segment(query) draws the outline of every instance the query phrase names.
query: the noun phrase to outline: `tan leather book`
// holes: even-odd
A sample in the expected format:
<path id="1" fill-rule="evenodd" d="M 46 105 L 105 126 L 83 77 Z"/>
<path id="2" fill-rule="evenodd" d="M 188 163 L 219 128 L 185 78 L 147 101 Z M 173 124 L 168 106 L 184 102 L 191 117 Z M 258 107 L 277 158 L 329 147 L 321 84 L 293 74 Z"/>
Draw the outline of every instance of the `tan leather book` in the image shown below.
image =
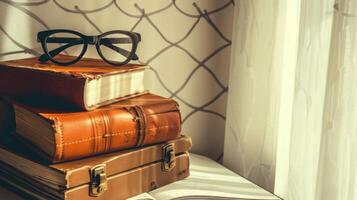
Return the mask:
<path id="1" fill-rule="evenodd" d="M 138 95 L 144 91 L 143 82 L 144 72 L 145 66 L 132 64 L 118 67 L 108 64 L 99 59 L 84 58 L 75 64 L 68 66 L 60 66 L 49 63 L 39 63 L 36 58 L 27 58 L 18 60 L 6 61 L 0 62 L 0 94 L 28 96 L 41 96 L 41 98 L 47 98 L 51 97 L 61 102 L 74 106 L 83 110 L 92 110 L 98 107 L 106 105 L 120 100 L 129 96 Z M 63 54 L 61 59 L 69 59 L 70 56 L 65 56 Z"/>
<path id="2" fill-rule="evenodd" d="M 32 147 L 38 149 L 44 154 L 44 158 L 52 162 L 58 162 L 72 160 L 99 154 L 164 142 L 179 137 L 181 130 L 181 118 L 178 104 L 174 100 L 151 94 L 145 94 L 132 98 L 128 99 L 91 111 L 78 112 L 70 108 L 60 107 L 61 104 L 56 105 L 52 102 L 46 105 L 46 101 L 39 99 L 32 99 L 28 98 L 16 99 L 12 98 L 7 100 L 13 107 L 14 114 L 8 114 L 9 117 L 14 116 L 16 123 L 16 131 L 19 136 L 30 143 Z M 3 103 L 0 106 L 0 110 L 6 110 L 7 105 Z M 7 119 L 5 116 L 0 118 Z"/>
<path id="3" fill-rule="evenodd" d="M 117 200 L 125 199 L 157 188 L 185 178 L 189 175 L 189 157 L 187 152 L 192 144 L 190 137 L 181 136 L 180 138 L 163 143 L 155 145 L 102 155 L 94 157 L 52 165 L 36 160 L 36 156 L 24 148 L 15 147 L 14 143 L 7 144 L 0 147 L 0 180 L 5 182 L 22 192 L 35 199 L 52 200 Z"/>

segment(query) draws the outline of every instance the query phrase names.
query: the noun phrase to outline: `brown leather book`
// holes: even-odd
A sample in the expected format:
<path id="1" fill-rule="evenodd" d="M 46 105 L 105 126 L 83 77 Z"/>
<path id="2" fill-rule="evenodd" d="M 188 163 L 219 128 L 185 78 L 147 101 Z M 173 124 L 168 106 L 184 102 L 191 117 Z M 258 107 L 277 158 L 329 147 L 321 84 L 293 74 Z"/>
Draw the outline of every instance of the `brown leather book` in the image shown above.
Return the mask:
<path id="1" fill-rule="evenodd" d="M 92 110 L 100 106 L 107 105 L 127 97 L 144 93 L 143 80 L 145 66 L 130 64 L 118 67 L 110 65 L 99 59 L 84 58 L 75 64 L 70 66 L 60 66 L 49 63 L 44 64 L 37 61 L 37 57 L 24 59 L 0 62 L 0 94 L 15 95 L 20 95 L 24 96 L 31 95 L 41 96 L 41 98 L 51 98 L 77 107 L 83 110 Z M 61 59 L 69 59 L 70 56 L 65 56 L 63 54 Z"/>
<path id="2" fill-rule="evenodd" d="M 39 99 L 21 98 L 23 99 L 7 99 L 13 107 L 14 115 L 8 113 L 9 117 L 14 116 L 16 121 L 16 131 L 19 136 L 43 153 L 45 158 L 53 163 L 58 162 L 72 160 L 108 152 L 154 144 L 174 139 L 179 136 L 181 129 L 181 118 L 178 105 L 174 100 L 150 94 L 145 94 L 132 98 L 128 99 L 91 111 L 78 112 L 70 108 L 60 107 L 61 104 L 56 105 L 52 102 L 46 105 L 46 101 Z M 0 110 L 6 110 L 6 104 L 0 104 Z"/>
<path id="3" fill-rule="evenodd" d="M 176 181 L 186 178 L 189 174 L 189 158 L 187 152 L 192 145 L 190 137 L 181 136 L 180 138 L 163 143 L 155 145 L 102 155 L 94 157 L 52 165 L 44 163 L 35 159 L 36 155 L 21 147 L 15 147 L 17 143 L 6 144 L 0 147 L 0 180 L 7 183 L 28 196 L 38 199 L 45 200 L 110 200 L 122 200 L 157 188 Z"/>

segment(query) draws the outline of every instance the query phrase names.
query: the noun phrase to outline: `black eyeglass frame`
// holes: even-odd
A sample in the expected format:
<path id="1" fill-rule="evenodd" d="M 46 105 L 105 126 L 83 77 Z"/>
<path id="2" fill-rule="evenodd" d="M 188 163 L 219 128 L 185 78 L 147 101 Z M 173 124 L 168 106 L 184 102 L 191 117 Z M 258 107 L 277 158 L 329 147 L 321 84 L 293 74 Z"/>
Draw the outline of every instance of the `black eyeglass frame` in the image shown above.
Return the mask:
<path id="1" fill-rule="evenodd" d="M 141 40 L 141 36 L 139 33 L 121 30 L 115 30 L 103 33 L 99 35 L 95 36 L 88 36 L 73 30 L 61 29 L 52 29 L 54 30 L 49 30 L 38 32 L 37 37 L 37 41 L 40 42 L 44 52 L 39 58 L 39 62 L 45 62 L 49 60 L 56 64 L 65 66 L 73 64 L 79 61 L 83 56 L 87 50 L 88 45 L 95 45 L 97 51 L 100 57 L 106 62 L 112 65 L 118 66 L 126 64 L 132 60 L 138 60 L 138 56 L 136 55 L 136 51 L 138 44 Z M 76 45 L 82 45 L 83 43 L 83 47 L 81 52 L 76 59 L 72 60 L 68 62 L 61 62 L 53 58 L 58 54 L 66 49 Z M 104 45 L 125 56 L 126 60 L 119 62 L 112 61 L 106 58 L 103 54 L 100 48 L 100 45 Z M 112 40 L 118 43 L 128 42 L 127 38 L 102 38 L 112 34 L 122 34 L 130 37 L 130 41 L 132 42 L 132 47 L 130 52 L 117 46 L 111 45 L 108 41 Z M 69 33 L 80 37 L 78 38 L 50 38 L 53 40 L 48 42 L 49 36 L 57 33 Z M 60 47 L 53 50 L 49 51 L 47 47 L 47 43 L 65 43 L 69 41 L 72 42 Z"/>

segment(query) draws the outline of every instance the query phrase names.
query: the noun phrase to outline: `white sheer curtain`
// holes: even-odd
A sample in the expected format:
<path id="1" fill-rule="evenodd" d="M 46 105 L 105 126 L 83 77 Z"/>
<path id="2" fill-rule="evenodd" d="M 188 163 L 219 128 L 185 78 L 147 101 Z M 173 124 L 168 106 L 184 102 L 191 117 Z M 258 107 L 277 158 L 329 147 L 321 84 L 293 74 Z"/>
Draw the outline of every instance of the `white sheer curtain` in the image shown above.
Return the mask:
<path id="1" fill-rule="evenodd" d="M 357 127 L 357 0 L 236 0 L 232 55 L 229 85 L 224 157 L 224 164 L 244 176 L 285 199 L 308 200 L 344 200 L 357 199 Z"/>

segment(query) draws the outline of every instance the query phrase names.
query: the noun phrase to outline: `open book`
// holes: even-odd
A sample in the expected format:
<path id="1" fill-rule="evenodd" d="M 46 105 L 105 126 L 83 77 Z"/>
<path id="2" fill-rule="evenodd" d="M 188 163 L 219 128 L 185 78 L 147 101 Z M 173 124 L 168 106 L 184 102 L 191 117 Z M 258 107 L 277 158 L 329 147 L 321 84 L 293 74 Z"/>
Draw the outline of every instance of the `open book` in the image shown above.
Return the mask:
<path id="1" fill-rule="evenodd" d="M 227 199 L 248 200 L 252 200 L 256 199 L 263 200 L 281 200 L 278 197 L 263 189 L 251 182 L 226 168 L 212 160 L 205 157 L 193 154 L 190 154 L 190 176 L 185 179 L 168 185 L 155 190 L 149 193 L 145 193 L 129 199 L 130 200 L 180 200 L 201 199 L 223 200 Z"/>

